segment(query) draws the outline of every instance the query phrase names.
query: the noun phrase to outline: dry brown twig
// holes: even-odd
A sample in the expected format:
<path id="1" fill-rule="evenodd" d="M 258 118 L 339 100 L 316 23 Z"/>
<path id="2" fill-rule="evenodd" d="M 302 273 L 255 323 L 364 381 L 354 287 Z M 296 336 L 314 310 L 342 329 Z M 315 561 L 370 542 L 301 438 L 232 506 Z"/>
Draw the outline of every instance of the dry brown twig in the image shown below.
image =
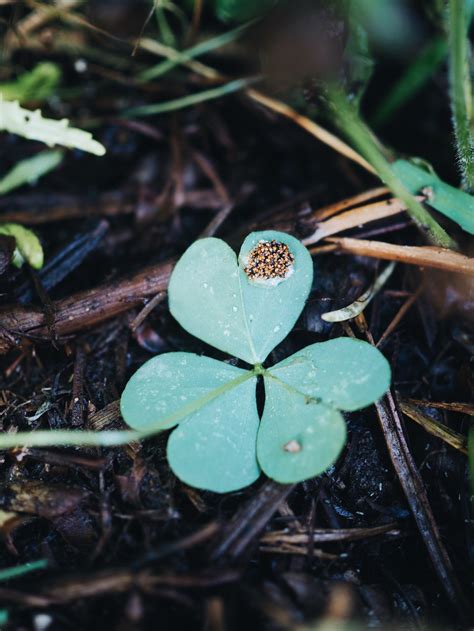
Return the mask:
<path id="1" fill-rule="evenodd" d="M 400 401 L 400 408 L 403 414 L 420 425 L 429 433 L 435 436 L 467 456 L 468 453 L 467 438 L 449 427 L 430 418 L 421 412 L 418 408 L 407 401 Z"/>
<path id="2" fill-rule="evenodd" d="M 382 242 L 343 237 L 343 238 L 332 237 L 327 239 L 330 243 L 335 245 L 337 251 L 345 253 L 387 260 L 397 261 L 423 267 L 429 267 L 469 275 L 474 275 L 474 259 L 451 250 L 430 246 L 406 246 Z M 317 253 L 317 251 L 310 249 L 310 252 Z"/>

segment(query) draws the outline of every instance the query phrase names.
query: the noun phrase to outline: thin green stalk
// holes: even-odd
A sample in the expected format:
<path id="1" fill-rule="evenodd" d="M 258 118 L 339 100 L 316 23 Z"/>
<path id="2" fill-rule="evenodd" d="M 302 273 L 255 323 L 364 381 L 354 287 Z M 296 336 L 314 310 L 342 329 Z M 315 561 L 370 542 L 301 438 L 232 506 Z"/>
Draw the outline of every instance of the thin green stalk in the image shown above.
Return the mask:
<path id="1" fill-rule="evenodd" d="M 232 81 L 220 86 L 194 94 L 164 102 L 130 109 L 123 114 L 128 117 L 137 117 L 154 115 L 177 110 L 192 106 L 205 101 L 219 98 L 226 95 L 243 89 L 256 82 L 258 78 L 252 77 Z"/>
<path id="2" fill-rule="evenodd" d="M 414 97 L 414 96 L 433 75 L 433 74 L 445 59 L 448 53 L 448 43 L 445 37 L 441 36 L 435 36 L 412 63 L 410 63 L 405 72 L 389 91 L 387 95 L 383 98 L 371 120 L 373 127 L 379 127 L 386 123 L 405 103 Z"/>
<path id="3" fill-rule="evenodd" d="M 107 447 L 124 445 L 132 442 L 136 442 L 150 437 L 175 425 L 186 417 L 200 409 L 218 397 L 259 374 L 259 368 L 257 367 L 216 388 L 205 395 L 185 405 L 169 416 L 158 421 L 154 425 L 142 431 L 123 430 L 108 430 L 99 432 L 75 430 L 41 430 L 28 432 L 0 433 L 0 450 L 10 449 L 16 447 L 74 446 L 90 446 Z"/>
<path id="4" fill-rule="evenodd" d="M 206 40 L 182 52 L 176 51 L 176 56 L 172 59 L 168 59 L 146 70 L 139 75 L 139 79 L 144 82 L 149 81 L 163 75 L 177 66 L 225 45 L 236 40 L 253 22 L 249 22 L 232 30 L 212 38 Z"/>
<path id="5" fill-rule="evenodd" d="M 473 140 L 470 129 L 472 114 L 472 93 L 470 71 L 470 49 L 468 37 L 468 32 L 470 17 L 465 0 L 450 0 L 449 5 L 448 21 L 450 41 L 449 68 L 449 74 L 451 101 L 451 106 L 459 166 L 464 187 L 470 191 L 474 191 L 474 169 Z"/>
<path id="6" fill-rule="evenodd" d="M 456 244 L 423 206 L 413 196 L 405 187 L 393 171 L 389 162 L 383 153 L 379 144 L 354 107 L 348 100 L 346 95 L 339 88 L 329 88 L 328 93 L 333 115 L 337 124 L 341 130 L 352 142 L 358 151 L 372 164 L 381 180 L 389 187 L 393 194 L 405 204 L 408 212 L 414 221 L 427 235 L 431 242 L 435 245 L 447 248 L 455 248 Z"/>
<path id="7" fill-rule="evenodd" d="M 141 440 L 143 437 L 141 432 L 126 430 L 122 431 L 108 430 L 96 432 L 91 431 L 71 430 L 36 430 L 28 432 L 6 433 L 0 434 L 0 450 L 16 448 L 44 447 L 49 446 L 84 446 L 107 447 L 124 445 Z"/>
<path id="8" fill-rule="evenodd" d="M 175 40 L 174 35 L 168 23 L 165 11 L 165 3 L 161 0 L 156 0 L 155 5 L 155 12 L 157 21 L 161 36 L 166 45 L 174 46 Z"/>
<path id="9" fill-rule="evenodd" d="M 47 560 L 40 560 L 13 567 L 0 570 L 0 581 L 4 581 L 12 579 L 40 569 L 44 569 L 47 565 Z"/>

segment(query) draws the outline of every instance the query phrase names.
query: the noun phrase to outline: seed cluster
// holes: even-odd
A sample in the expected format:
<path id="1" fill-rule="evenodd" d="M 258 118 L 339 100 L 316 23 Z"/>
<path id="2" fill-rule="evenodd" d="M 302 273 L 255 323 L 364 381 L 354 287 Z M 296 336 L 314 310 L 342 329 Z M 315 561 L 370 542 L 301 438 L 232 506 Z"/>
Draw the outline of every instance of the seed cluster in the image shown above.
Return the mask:
<path id="1" fill-rule="evenodd" d="M 288 274 L 294 261 L 294 256 L 290 251 L 287 245 L 275 240 L 270 241 L 261 241 L 249 252 L 247 265 L 244 270 L 250 280 L 264 280 L 281 278 L 285 278 Z"/>

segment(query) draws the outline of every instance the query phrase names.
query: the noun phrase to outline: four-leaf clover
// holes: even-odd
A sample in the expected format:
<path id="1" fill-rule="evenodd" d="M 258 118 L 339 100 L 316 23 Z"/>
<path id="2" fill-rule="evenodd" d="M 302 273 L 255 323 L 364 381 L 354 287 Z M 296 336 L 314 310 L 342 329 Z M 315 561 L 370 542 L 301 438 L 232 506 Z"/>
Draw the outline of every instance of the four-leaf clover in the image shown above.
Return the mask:
<path id="1" fill-rule="evenodd" d="M 174 269 L 169 286 L 169 310 L 184 329 L 209 344 L 253 366 L 248 370 L 206 357 L 184 352 L 165 353 L 148 361 L 132 376 L 122 395 L 121 412 L 128 425 L 139 431 L 174 429 L 168 440 L 167 455 L 170 466 L 180 479 L 191 486 L 222 493 L 240 489 L 255 481 L 261 472 L 282 483 L 298 482 L 322 473 L 336 460 L 345 442 L 346 432 L 342 411 L 352 411 L 368 406 L 384 394 L 390 384 L 390 368 L 384 356 L 368 343 L 353 338 L 340 338 L 310 345 L 269 369 L 263 366 L 269 354 L 291 331 L 304 306 L 312 285 L 313 267 L 310 254 L 296 238 L 280 232 L 264 231 L 250 234 L 244 241 L 238 259 L 232 249 L 220 239 L 208 238 L 197 241 L 185 252 Z M 258 414 L 256 396 L 257 379 L 264 380 L 265 400 L 262 418 Z"/>

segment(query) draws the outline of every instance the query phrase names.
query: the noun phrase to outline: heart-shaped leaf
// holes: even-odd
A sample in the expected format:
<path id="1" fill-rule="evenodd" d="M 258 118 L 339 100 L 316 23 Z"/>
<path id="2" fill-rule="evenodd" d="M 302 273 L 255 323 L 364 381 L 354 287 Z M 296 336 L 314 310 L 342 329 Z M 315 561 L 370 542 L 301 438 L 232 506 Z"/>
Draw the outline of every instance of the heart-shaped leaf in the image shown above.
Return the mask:
<path id="1" fill-rule="evenodd" d="M 121 397 L 121 412 L 124 419 L 131 428 L 140 431 L 146 431 L 155 427 L 160 430 L 169 429 L 190 414 L 204 406 L 227 390 L 252 377 L 252 373 L 213 359 L 183 352 L 174 352 L 160 355 L 146 362 L 129 380 Z"/>
<path id="2" fill-rule="evenodd" d="M 169 285 L 169 302 L 171 313 L 188 332 L 217 348 L 252 364 L 262 363 L 274 347 L 286 337 L 293 327 L 303 308 L 311 287 L 313 274 L 311 257 L 305 247 L 296 239 L 286 234 L 273 231 L 251 233 L 242 246 L 238 261 L 232 249 L 223 241 L 213 238 L 202 239 L 191 245 L 175 266 Z M 273 241 L 286 245 L 293 259 L 286 277 L 266 280 L 250 280 L 245 270 L 251 251 L 261 242 Z"/>
<path id="3" fill-rule="evenodd" d="M 317 399 L 334 408 L 346 411 L 353 411 L 366 407 L 380 398 L 389 389 L 391 373 L 389 364 L 383 355 L 369 343 L 351 338 L 339 338 L 310 345 L 268 370 L 272 375 L 306 395 Z"/>
<path id="4" fill-rule="evenodd" d="M 193 486 L 220 492 L 228 492 L 248 485 L 258 477 L 260 472 L 256 458 L 256 439 L 259 421 L 255 392 L 256 379 L 251 372 L 237 368 L 216 360 L 187 353 L 178 352 L 163 354 L 148 361 L 131 377 L 121 397 L 121 410 L 123 417 L 129 426 L 139 431 L 152 433 L 172 427 L 181 422 L 180 426 L 171 434 L 168 444 L 168 460 L 173 470 L 180 479 Z"/>
<path id="5" fill-rule="evenodd" d="M 169 463 L 176 475 L 183 481 L 192 486 L 220 493 L 230 492 L 248 486 L 261 475 L 256 456 L 256 444 L 259 420 L 256 404 L 256 377 L 226 392 L 187 418 L 173 431 L 168 442 L 167 454 Z"/>
<path id="6" fill-rule="evenodd" d="M 281 483 L 289 483 L 298 482 L 315 476 L 326 470 L 337 458 L 345 442 L 346 432 L 344 419 L 337 410 L 307 397 L 271 376 L 265 376 L 266 401 L 257 440 L 257 455 L 259 464 L 267 476 Z"/>

